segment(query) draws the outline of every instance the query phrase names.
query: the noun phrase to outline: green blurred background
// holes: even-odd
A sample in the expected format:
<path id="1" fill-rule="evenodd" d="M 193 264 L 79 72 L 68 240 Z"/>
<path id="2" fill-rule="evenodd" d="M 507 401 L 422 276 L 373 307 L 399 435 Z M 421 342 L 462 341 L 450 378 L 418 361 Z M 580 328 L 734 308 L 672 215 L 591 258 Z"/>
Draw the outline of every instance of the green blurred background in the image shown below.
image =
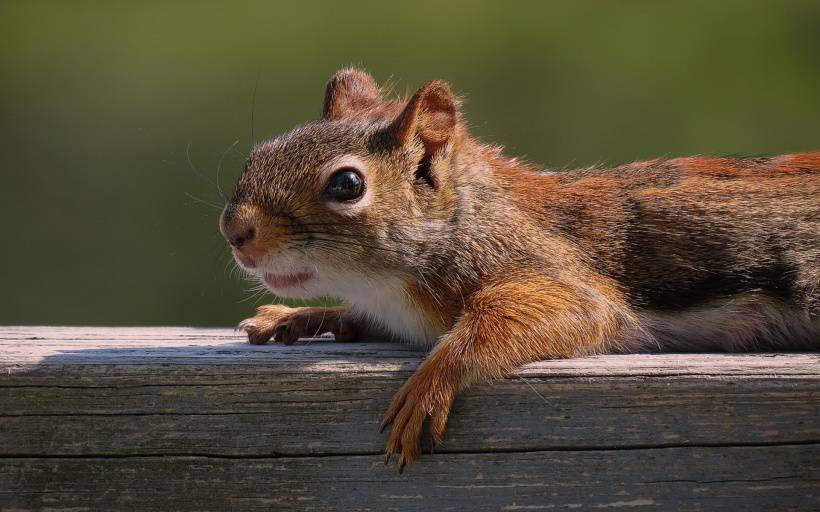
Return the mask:
<path id="1" fill-rule="evenodd" d="M 251 144 L 251 110 L 257 138 L 270 137 L 318 115 L 325 80 L 338 68 L 352 64 L 366 67 L 378 80 L 393 79 L 400 93 L 433 78 L 446 78 L 466 100 L 465 111 L 475 133 L 533 161 L 556 168 L 623 162 L 665 155 L 714 154 L 765 154 L 820 149 L 820 1 L 641 2 L 285 2 L 5 2 L 0 3 L 0 177 L 2 229 L 0 323 L 233 325 L 267 297 L 253 297 L 246 283 L 230 273 L 229 254 L 216 229 L 218 211 L 185 195 L 218 202 L 214 188 L 190 167 L 215 180 L 222 159 L 221 186 L 230 190 Z"/>

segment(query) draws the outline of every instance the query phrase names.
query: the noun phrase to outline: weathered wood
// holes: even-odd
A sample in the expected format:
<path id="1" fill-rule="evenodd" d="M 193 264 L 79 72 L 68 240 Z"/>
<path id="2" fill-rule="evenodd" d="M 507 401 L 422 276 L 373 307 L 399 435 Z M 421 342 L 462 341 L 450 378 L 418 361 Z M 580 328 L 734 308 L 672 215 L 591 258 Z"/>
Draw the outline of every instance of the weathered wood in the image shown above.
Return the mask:
<path id="1" fill-rule="evenodd" d="M 313 341 L 291 346 L 250 346 L 231 331 L 208 329 L 0 327 L 0 509 L 81 508 L 185 509 L 390 510 L 523 510 L 582 507 L 663 507 L 682 510 L 780 510 L 820 508 L 820 354 L 678 355 L 610 356 L 530 364 L 508 379 L 472 388 L 455 401 L 445 444 L 400 475 L 378 463 L 385 436 L 378 433 L 378 423 L 390 397 L 424 357 L 397 344 Z"/>
<path id="2" fill-rule="evenodd" d="M 607 509 L 728 510 L 817 510 L 820 475 L 816 469 L 820 451 L 816 445 L 807 447 L 731 447 L 720 450 L 703 448 L 642 449 L 636 450 L 458 454 L 438 454 L 402 475 L 384 466 L 379 456 L 236 459 L 221 459 L 194 457 L 111 459 L 14 459 L 0 467 L 1 495 L 10 508 L 102 509 L 167 510 L 488 510 Z"/>

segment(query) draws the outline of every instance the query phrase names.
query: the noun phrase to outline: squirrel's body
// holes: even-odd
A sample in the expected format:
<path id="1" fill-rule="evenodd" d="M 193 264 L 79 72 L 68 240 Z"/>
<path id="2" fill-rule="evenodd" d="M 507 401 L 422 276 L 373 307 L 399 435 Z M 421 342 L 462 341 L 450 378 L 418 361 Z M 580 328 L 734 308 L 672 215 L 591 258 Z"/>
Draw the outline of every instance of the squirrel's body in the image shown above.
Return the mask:
<path id="1" fill-rule="evenodd" d="M 695 157 L 634 163 L 611 169 L 588 169 L 555 173 L 539 172 L 500 157 L 459 174 L 464 184 L 457 187 L 464 203 L 452 223 L 456 236 L 445 238 L 435 275 L 458 274 L 457 293 L 467 293 L 511 265 L 532 265 L 551 277 L 582 281 L 592 275 L 620 291 L 614 299 L 629 308 L 640 321 L 637 329 L 595 350 L 737 350 L 820 347 L 820 327 L 799 320 L 792 330 L 781 322 L 762 322 L 764 314 L 778 321 L 778 315 L 817 317 L 820 307 L 820 153 L 807 153 L 770 158 L 725 158 Z M 673 335 L 657 323 L 676 314 L 692 326 L 691 334 Z M 710 321 L 720 311 L 732 317 L 722 328 L 697 324 Z M 499 254 L 508 255 L 513 261 L 497 261 Z M 470 211 L 471 204 L 481 204 L 481 210 Z M 480 276 L 472 284 L 468 276 Z"/>
<path id="2" fill-rule="evenodd" d="M 537 359 L 637 351 L 795 349 L 820 348 L 820 152 L 765 158 L 722 158 L 700 157 L 654 160 L 608 169 L 595 168 L 557 173 L 541 172 L 473 139 L 461 123 L 457 100 L 443 82 L 429 82 L 408 101 L 385 101 L 372 79 L 358 70 L 342 70 L 328 83 L 322 119 L 255 147 L 220 225 L 240 264 L 279 295 L 297 298 L 336 295 L 347 304 L 337 308 L 294 308 L 267 306 L 241 325 L 255 344 L 273 338 L 291 343 L 301 336 L 331 331 L 340 339 L 371 335 L 388 336 L 432 348 L 430 355 L 393 400 L 384 423 L 394 423 L 387 453 L 401 453 L 402 464 L 419 455 L 418 436 L 427 417 L 434 441 L 441 441 L 453 396 L 473 381 L 502 376 L 520 364 Z"/>

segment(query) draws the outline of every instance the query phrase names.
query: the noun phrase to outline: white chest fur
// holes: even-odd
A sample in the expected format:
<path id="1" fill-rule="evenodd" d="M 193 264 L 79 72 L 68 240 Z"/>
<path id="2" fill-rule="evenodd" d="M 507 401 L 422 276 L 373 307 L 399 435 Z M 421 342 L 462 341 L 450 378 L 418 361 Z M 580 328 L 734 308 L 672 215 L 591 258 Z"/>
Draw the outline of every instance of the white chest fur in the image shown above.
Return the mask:
<path id="1" fill-rule="evenodd" d="M 411 344 L 427 347 L 432 347 L 442 333 L 437 327 L 433 326 L 410 297 L 405 288 L 405 283 L 398 279 L 381 277 L 377 280 L 371 279 L 359 280 L 365 286 L 351 286 L 340 294 L 353 309 L 365 315 L 377 324 L 382 326 L 398 338 Z"/>

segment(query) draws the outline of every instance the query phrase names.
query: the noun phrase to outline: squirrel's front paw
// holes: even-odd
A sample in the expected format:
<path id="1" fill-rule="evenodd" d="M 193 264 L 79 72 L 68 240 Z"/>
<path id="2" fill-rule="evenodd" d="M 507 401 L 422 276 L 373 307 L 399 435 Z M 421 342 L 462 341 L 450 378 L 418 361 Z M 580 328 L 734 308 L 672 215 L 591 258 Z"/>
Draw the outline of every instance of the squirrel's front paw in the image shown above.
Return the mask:
<path id="1" fill-rule="evenodd" d="M 447 383 L 447 379 L 440 378 L 435 374 L 421 370 L 410 378 L 394 396 L 382 424 L 382 430 L 392 424 L 391 431 L 386 448 L 385 464 L 387 464 L 393 454 L 399 454 L 399 471 L 402 472 L 407 462 L 416 460 L 421 452 L 420 438 L 425 418 L 430 417 L 430 430 L 433 446 L 442 442 L 449 413 L 455 393 L 455 388 Z"/>
<path id="2" fill-rule="evenodd" d="M 253 344 L 265 344 L 271 339 L 289 345 L 295 343 L 300 337 L 312 334 L 305 331 L 307 320 L 300 315 L 300 311 L 308 308 L 293 308 L 282 305 L 266 305 L 258 308 L 256 316 L 242 321 L 236 329 L 247 333 L 249 342 Z"/>
<path id="3" fill-rule="evenodd" d="M 356 336 L 357 330 L 356 322 L 340 308 L 328 307 L 305 307 L 293 308 L 279 304 L 262 306 L 258 308 L 256 316 L 242 321 L 236 329 L 247 332 L 250 344 L 264 344 L 271 339 L 289 345 L 295 343 L 300 337 L 313 337 L 329 332 L 333 333 L 338 341 L 350 341 Z"/>

